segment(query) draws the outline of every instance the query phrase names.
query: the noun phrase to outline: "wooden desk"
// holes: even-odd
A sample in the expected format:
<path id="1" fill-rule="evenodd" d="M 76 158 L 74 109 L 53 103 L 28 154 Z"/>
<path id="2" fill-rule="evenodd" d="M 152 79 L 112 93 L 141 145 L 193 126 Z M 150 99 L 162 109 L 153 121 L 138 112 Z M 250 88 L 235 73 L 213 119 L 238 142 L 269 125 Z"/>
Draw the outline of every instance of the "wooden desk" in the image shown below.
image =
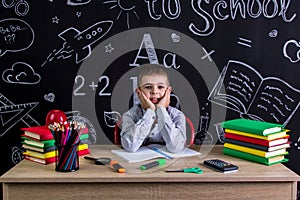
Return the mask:
<path id="1" fill-rule="evenodd" d="M 222 146 L 215 146 L 212 151 L 200 150 L 204 155 L 177 159 L 169 162 L 160 169 L 152 168 L 146 171 L 139 170 L 138 167 L 141 163 L 130 164 L 120 160 L 119 158 L 110 153 L 110 149 L 116 149 L 116 146 L 91 146 L 91 153 L 96 156 L 108 157 L 119 160 L 122 165 L 126 166 L 127 173 L 123 174 L 115 172 L 107 166 L 96 165 L 91 161 L 80 158 L 80 167 L 79 171 L 66 173 L 54 171 L 54 164 L 47 165 L 43 165 L 24 160 L 6 173 L 0 179 L 3 185 L 3 199 L 15 200 L 34 199 L 51 199 L 59 200 L 84 198 L 84 200 L 107 199 L 162 199 L 166 200 L 183 199 L 214 199 L 219 200 L 246 199 L 279 200 L 296 199 L 297 181 L 300 180 L 299 176 L 281 164 L 271 166 L 267 166 L 224 155 L 222 153 Z M 203 159 L 220 158 L 238 165 L 240 168 L 238 172 L 226 174 L 216 172 L 202 165 Z M 204 172 L 203 174 L 181 173 L 167 173 L 163 171 L 169 169 L 189 167 L 194 167 L 199 166 Z"/>

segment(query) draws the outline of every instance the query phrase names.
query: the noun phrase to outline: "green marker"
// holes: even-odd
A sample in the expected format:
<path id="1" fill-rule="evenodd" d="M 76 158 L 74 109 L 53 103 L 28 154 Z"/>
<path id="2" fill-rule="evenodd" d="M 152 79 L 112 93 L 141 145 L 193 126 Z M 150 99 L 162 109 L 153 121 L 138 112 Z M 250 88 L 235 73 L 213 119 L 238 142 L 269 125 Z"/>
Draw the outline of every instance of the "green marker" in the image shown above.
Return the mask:
<path id="1" fill-rule="evenodd" d="M 158 166 L 164 165 L 166 163 L 166 159 L 159 159 L 159 160 L 149 163 L 142 165 L 140 167 L 141 170 L 146 170 L 153 167 Z"/>

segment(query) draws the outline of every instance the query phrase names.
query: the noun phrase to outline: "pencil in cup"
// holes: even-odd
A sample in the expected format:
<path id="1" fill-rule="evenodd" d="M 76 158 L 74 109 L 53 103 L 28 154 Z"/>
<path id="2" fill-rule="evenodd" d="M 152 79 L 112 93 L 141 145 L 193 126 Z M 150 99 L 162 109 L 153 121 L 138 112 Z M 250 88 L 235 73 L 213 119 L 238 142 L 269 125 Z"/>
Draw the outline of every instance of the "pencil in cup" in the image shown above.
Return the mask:
<path id="1" fill-rule="evenodd" d="M 57 147 L 56 154 L 56 166 L 55 170 L 61 172 L 68 172 L 75 171 L 79 169 L 79 165 L 78 148 L 80 141 L 80 136 L 85 126 L 83 123 L 79 123 L 75 121 L 70 121 L 72 122 L 59 123 L 55 123 L 48 126 L 55 140 L 55 146 Z"/>
<path id="2" fill-rule="evenodd" d="M 68 172 L 77 171 L 79 168 L 79 162 L 78 149 L 79 143 L 75 143 L 77 144 L 65 145 L 56 144 L 57 149 L 56 153 L 57 153 L 56 161 L 56 165 L 55 170 L 59 172 Z"/>

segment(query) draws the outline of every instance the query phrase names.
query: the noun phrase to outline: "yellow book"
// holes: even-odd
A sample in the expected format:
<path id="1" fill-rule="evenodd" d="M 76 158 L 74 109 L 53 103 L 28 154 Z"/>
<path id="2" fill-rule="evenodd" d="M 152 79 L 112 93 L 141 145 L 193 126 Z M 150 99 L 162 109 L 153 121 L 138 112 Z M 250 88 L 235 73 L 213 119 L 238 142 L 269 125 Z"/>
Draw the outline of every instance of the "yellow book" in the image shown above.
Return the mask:
<path id="1" fill-rule="evenodd" d="M 38 158 L 43 159 L 54 157 L 57 155 L 55 154 L 57 150 L 56 151 L 54 150 L 49 152 L 43 153 L 34 151 L 27 149 L 26 150 L 24 153 L 24 155 L 30 156 Z M 80 144 L 78 148 L 78 152 L 79 151 L 87 150 L 88 148 L 88 144 Z"/>
<path id="2" fill-rule="evenodd" d="M 289 130 L 284 130 L 280 132 L 272 134 L 265 136 L 258 135 L 245 132 L 243 132 L 235 130 L 229 129 L 225 129 L 225 134 L 228 133 L 229 133 L 245 136 L 255 138 L 271 141 L 270 140 L 278 139 L 286 136 L 288 131 Z"/>
<path id="3" fill-rule="evenodd" d="M 224 147 L 239 151 L 244 152 L 255 155 L 262 157 L 268 158 L 273 157 L 278 155 L 282 155 L 287 154 L 286 148 L 273 151 L 268 152 L 251 148 L 242 146 L 229 143 L 224 143 Z"/>
<path id="4" fill-rule="evenodd" d="M 56 151 L 52 151 L 45 153 L 35 152 L 37 151 L 26 150 L 24 153 L 24 155 L 35 157 L 42 159 L 51 158 L 49 157 L 54 157 L 56 156 L 56 152 L 55 154 Z"/>
<path id="5" fill-rule="evenodd" d="M 83 150 L 88 149 L 88 144 L 79 144 L 78 151 L 79 151 Z"/>

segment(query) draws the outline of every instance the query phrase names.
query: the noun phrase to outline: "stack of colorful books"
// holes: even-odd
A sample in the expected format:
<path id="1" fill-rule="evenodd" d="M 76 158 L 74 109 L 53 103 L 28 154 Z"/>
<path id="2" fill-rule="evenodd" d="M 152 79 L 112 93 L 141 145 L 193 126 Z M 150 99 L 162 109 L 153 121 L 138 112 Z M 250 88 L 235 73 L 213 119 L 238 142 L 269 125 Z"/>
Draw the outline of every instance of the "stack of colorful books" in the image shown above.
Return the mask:
<path id="1" fill-rule="evenodd" d="M 88 154 L 90 153 L 89 146 L 88 146 L 90 143 L 89 139 L 88 128 L 85 128 L 83 132 L 80 136 L 80 144 L 78 148 L 79 152 L 78 151 L 79 156 Z"/>
<path id="2" fill-rule="evenodd" d="M 223 150 L 224 154 L 236 157 L 255 162 L 267 165 L 271 165 L 288 161 L 289 160 L 285 157 L 288 153 L 287 148 L 291 147 L 290 146 L 289 135 L 287 134 L 288 130 L 284 129 L 282 125 L 278 124 L 246 119 L 234 119 L 222 123 L 225 133 L 225 141 Z"/>
<path id="3" fill-rule="evenodd" d="M 22 142 L 22 146 L 24 149 L 24 153 L 25 159 L 39 163 L 43 164 L 47 164 L 55 162 L 56 158 L 56 152 L 55 141 L 51 132 L 47 126 L 36 126 L 34 127 L 28 127 L 20 129 L 23 131 L 21 136 Z M 90 153 L 88 143 L 89 133 L 87 128 L 80 136 L 80 144 L 78 148 L 78 152 L 79 156 L 88 154 Z"/>
<path id="4" fill-rule="evenodd" d="M 43 164 L 47 164 L 55 162 L 55 142 L 51 133 L 49 129 L 45 126 L 38 126 L 34 127 L 22 128 L 23 134 L 21 135 L 22 141 L 22 146 L 25 150 L 23 154 L 25 157 L 25 159 L 33 161 L 39 163 Z"/>

